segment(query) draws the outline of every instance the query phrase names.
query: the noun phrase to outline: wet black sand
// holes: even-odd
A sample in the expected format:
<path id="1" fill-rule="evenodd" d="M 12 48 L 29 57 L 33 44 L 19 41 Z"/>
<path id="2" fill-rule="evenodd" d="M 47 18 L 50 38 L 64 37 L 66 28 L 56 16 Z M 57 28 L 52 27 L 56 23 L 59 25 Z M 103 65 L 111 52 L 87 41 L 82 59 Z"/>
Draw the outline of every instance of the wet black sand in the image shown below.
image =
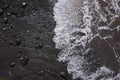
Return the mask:
<path id="1" fill-rule="evenodd" d="M 54 43 L 52 39 L 54 35 L 53 28 L 54 30 L 55 24 L 55 23 L 53 19 L 53 7 L 55 0 L 8 0 L 0 0 L 0 77 L 2 77 L 6 79 L 7 80 L 71 80 L 71 78 L 68 74 L 66 70 L 66 65 L 64 64 L 59 63 L 56 59 L 59 52 L 59 51 L 55 49 L 55 47 Z"/>

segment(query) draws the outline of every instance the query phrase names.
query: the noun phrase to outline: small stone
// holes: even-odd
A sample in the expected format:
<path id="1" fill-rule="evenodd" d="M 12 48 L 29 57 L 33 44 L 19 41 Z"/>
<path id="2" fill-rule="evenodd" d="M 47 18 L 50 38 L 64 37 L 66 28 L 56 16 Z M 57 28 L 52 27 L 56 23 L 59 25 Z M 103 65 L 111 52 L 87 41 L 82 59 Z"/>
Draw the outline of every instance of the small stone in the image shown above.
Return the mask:
<path id="1" fill-rule="evenodd" d="M 7 16 L 10 16 L 11 15 L 8 11 L 7 14 Z"/>
<path id="2" fill-rule="evenodd" d="M 40 73 L 44 73 L 45 72 L 41 70 Z"/>
<path id="3" fill-rule="evenodd" d="M 0 8 L 0 14 L 2 14 L 3 13 L 3 9 Z"/>
<path id="4" fill-rule="evenodd" d="M 65 72 L 60 72 L 60 75 L 65 75 Z"/>
<path id="5" fill-rule="evenodd" d="M 40 40 L 40 37 L 36 37 L 36 40 Z"/>
<path id="6" fill-rule="evenodd" d="M 10 65 L 10 67 L 14 67 L 15 65 L 15 63 L 13 61 Z"/>
<path id="7" fill-rule="evenodd" d="M 41 44 L 39 44 L 35 46 L 36 49 L 40 49 L 44 46 Z"/>
<path id="8" fill-rule="evenodd" d="M 21 61 L 25 60 L 24 59 L 23 55 L 22 58 L 21 56 L 19 60 Z"/>
<path id="9" fill-rule="evenodd" d="M 12 72 L 10 71 L 8 71 L 9 75 L 12 76 L 13 76 Z"/>
<path id="10" fill-rule="evenodd" d="M 60 72 L 60 76 L 65 80 L 66 80 L 66 73 L 64 72 Z"/>
<path id="11" fill-rule="evenodd" d="M 1 38 L 2 42 L 4 42 L 8 40 L 3 36 L 1 36 Z"/>
<path id="12" fill-rule="evenodd" d="M 50 70 L 48 68 L 47 72 L 50 73 Z"/>
<path id="13" fill-rule="evenodd" d="M 8 28 L 9 30 L 13 28 L 14 27 L 10 26 Z"/>
<path id="14" fill-rule="evenodd" d="M 18 15 L 20 13 L 16 12 L 11 12 L 12 15 Z"/>
<path id="15" fill-rule="evenodd" d="M 6 17 L 3 18 L 4 23 L 7 23 L 8 22 L 8 18 Z"/>
<path id="16" fill-rule="evenodd" d="M 18 53 L 23 53 L 23 51 L 22 50 L 18 50 Z"/>
<path id="17" fill-rule="evenodd" d="M 5 4 L 4 7 L 4 9 L 6 9 L 10 7 L 8 4 Z"/>
<path id="18" fill-rule="evenodd" d="M 39 74 L 43 74 L 45 72 L 43 70 L 39 69 L 38 68 L 38 72 Z"/>
<path id="19" fill-rule="evenodd" d="M 25 43 L 24 45 L 21 46 L 26 47 Z"/>
<path id="20" fill-rule="evenodd" d="M 21 44 L 21 40 L 20 39 L 16 39 L 16 44 L 19 45 Z"/>
<path id="21" fill-rule="evenodd" d="M 31 32 L 29 31 L 31 30 L 27 30 L 27 33 Z"/>
<path id="22" fill-rule="evenodd" d="M 23 65 L 23 66 L 27 65 L 27 64 L 29 60 L 29 58 L 25 58 Z"/>
<path id="23" fill-rule="evenodd" d="M 5 27 L 3 27 L 2 30 L 5 31 L 8 29 Z"/>
<path id="24" fill-rule="evenodd" d="M 34 13 L 31 15 L 35 16 L 37 14 Z"/>
<path id="25" fill-rule="evenodd" d="M 28 65 L 27 64 L 29 60 L 30 59 L 26 56 L 21 56 L 20 59 L 22 66 Z"/>
<path id="26" fill-rule="evenodd" d="M 26 2 L 22 2 L 22 7 L 26 7 L 27 3 Z"/>
<path id="27" fill-rule="evenodd" d="M 33 44 L 37 44 L 37 41 L 32 41 Z"/>
<path id="28" fill-rule="evenodd" d="M 13 41 L 11 39 L 9 43 L 8 42 L 9 45 L 13 45 Z"/>

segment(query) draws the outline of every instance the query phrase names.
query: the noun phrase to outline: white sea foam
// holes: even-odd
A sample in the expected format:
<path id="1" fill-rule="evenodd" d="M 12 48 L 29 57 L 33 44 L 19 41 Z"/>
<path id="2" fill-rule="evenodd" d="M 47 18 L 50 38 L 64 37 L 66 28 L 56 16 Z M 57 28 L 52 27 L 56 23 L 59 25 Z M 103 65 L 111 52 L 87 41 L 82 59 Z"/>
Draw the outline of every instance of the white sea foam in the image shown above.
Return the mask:
<path id="1" fill-rule="evenodd" d="M 59 55 L 58 56 L 58 60 L 60 61 L 67 62 L 67 67 L 68 73 L 73 75 L 73 79 L 80 78 L 84 80 L 96 80 L 98 77 L 98 80 L 113 80 L 118 78 L 118 80 L 120 79 L 119 74 L 115 75 L 117 76 L 112 76 L 114 73 L 114 71 L 110 70 L 110 69 L 103 65 L 99 67 L 93 72 L 89 72 L 88 69 L 90 63 L 89 63 L 84 55 L 86 55 L 90 48 L 86 47 L 95 36 L 100 36 L 98 32 L 97 31 L 99 30 L 104 30 L 102 29 L 109 30 L 107 29 L 113 30 L 109 27 L 108 27 L 120 14 L 120 7 L 118 3 L 120 0 L 103 0 L 103 2 L 105 2 L 109 5 L 104 8 L 105 10 L 104 12 L 98 1 L 100 0 L 57 0 L 59 1 L 55 4 L 54 11 L 54 18 L 56 22 L 55 35 L 53 39 L 56 44 L 56 48 L 61 49 L 61 51 Z M 96 29 L 97 34 L 93 34 L 91 27 L 95 25 L 95 27 L 96 25 L 98 30 L 97 30 Z M 102 26 L 98 24 L 102 21 L 107 23 L 107 24 L 103 26 Z M 111 38 L 111 36 L 107 36 L 102 39 Z M 110 8 L 116 11 L 112 12 L 108 9 Z M 106 14 L 105 11 L 107 12 Z"/>

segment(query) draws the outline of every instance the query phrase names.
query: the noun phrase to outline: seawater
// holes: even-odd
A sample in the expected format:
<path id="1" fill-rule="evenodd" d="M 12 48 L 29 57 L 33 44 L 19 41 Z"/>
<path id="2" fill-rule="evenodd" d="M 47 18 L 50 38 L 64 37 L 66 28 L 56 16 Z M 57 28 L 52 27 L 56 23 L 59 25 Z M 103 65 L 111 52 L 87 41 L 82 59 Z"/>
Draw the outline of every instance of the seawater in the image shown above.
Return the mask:
<path id="1" fill-rule="evenodd" d="M 66 62 L 67 66 L 68 73 L 73 75 L 73 79 L 81 78 L 79 79 L 86 80 L 120 80 L 120 75 L 119 73 L 113 76 L 113 75 L 115 72 L 107 67 L 107 66 L 101 64 L 94 69 L 94 71 L 90 71 L 92 63 L 93 63 L 95 60 L 97 64 L 97 59 L 93 59 L 90 63 L 87 58 L 91 57 L 89 56 L 86 57 L 86 55 L 93 55 L 88 52 L 92 49 L 89 46 L 90 42 L 97 36 L 102 39 L 106 40 L 108 38 L 112 38 L 111 34 L 103 37 L 99 35 L 99 31 L 102 30 L 107 30 L 120 29 L 120 25 L 114 28 L 111 28 L 110 26 L 116 19 L 120 17 L 120 0 L 58 0 L 54 7 L 54 19 L 56 22 L 56 26 L 54 30 L 55 34 L 54 38 L 53 39 L 56 44 L 56 48 L 61 50 L 58 56 L 58 61 L 62 62 Z M 115 54 L 116 58 L 117 58 L 120 56 L 117 54 Z M 100 24 L 101 22 L 106 24 L 102 25 Z M 94 30 L 93 27 L 93 26 L 95 26 Z M 118 61 L 119 63 L 119 58 Z"/>

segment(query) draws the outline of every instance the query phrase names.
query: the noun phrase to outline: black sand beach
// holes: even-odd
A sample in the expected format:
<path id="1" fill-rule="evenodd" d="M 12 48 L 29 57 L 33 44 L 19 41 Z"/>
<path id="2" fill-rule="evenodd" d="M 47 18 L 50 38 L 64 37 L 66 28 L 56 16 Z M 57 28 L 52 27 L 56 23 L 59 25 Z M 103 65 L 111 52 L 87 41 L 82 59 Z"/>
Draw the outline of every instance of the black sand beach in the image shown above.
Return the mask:
<path id="1" fill-rule="evenodd" d="M 8 0 L 0 0 L 0 78 L 2 77 L 6 79 L 4 80 L 71 80 L 71 79 L 70 75 L 68 75 L 65 64 L 62 64 L 57 61 L 57 56 L 59 52 L 59 50 L 56 50 L 55 47 L 54 43 L 52 39 L 54 35 L 53 28 L 54 30 L 55 24 L 55 23 L 53 19 L 53 8 L 55 1 L 55 0 Z"/>
<path id="2" fill-rule="evenodd" d="M 65 49 L 63 49 L 63 53 L 66 53 L 70 51 L 67 51 L 67 50 L 70 50 L 71 51 L 73 49 L 73 53 L 74 53 L 75 50 L 76 54 L 72 54 L 70 55 L 72 57 L 70 59 L 68 62 L 73 62 L 71 65 L 69 65 L 70 69 L 72 69 L 71 72 L 69 72 L 70 70 L 67 72 L 67 69 L 68 69 L 68 65 L 69 63 L 61 63 L 57 59 L 58 59 L 58 54 L 59 54 L 60 50 L 58 50 L 55 48 L 55 43 L 53 42 L 53 37 L 56 35 L 53 30 L 55 29 L 56 24 L 53 18 L 53 8 L 56 1 L 56 0 L 0 0 L 0 80 L 72 80 L 72 75 L 70 75 L 70 74 L 77 74 L 77 72 L 79 73 L 77 70 L 82 71 L 80 70 L 79 66 L 81 66 L 81 65 L 76 65 L 80 63 L 77 63 L 77 61 L 74 61 L 78 59 L 79 58 L 78 55 L 76 57 L 77 51 L 79 51 L 80 49 L 82 49 L 80 45 L 78 45 L 76 43 L 75 48 L 68 47 L 69 44 L 64 43 L 65 39 L 68 38 L 67 40 L 71 40 L 68 38 L 67 29 L 72 31 L 71 29 L 74 29 L 74 26 L 76 30 L 76 27 L 75 26 L 72 25 L 73 27 L 71 29 L 69 29 L 70 26 L 68 28 L 60 22 L 59 26 L 61 24 L 62 26 L 59 27 L 62 27 L 62 29 L 58 31 L 61 31 L 62 35 L 63 38 L 61 38 L 61 35 L 60 35 L 60 38 L 59 38 L 59 36 L 56 37 L 58 39 L 56 42 L 58 41 L 58 43 L 60 46 L 64 47 L 64 45 L 62 46 L 61 43 L 59 44 L 59 39 L 63 39 L 61 42 L 63 41 L 63 44 L 66 44 L 67 45 L 66 52 L 64 52 Z M 86 73 L 88 73 L 89 75 L 88 76 L 92 74 L 89 74 L 89 72 L 95 72 L 96 70 L 99 69 L 101 66 L 105 66 L 114 72 L 113 74 L 109 73 L 110 71 L 107 69 L 107 71 L 105 72 L 103 71 L 104 74 L 102 74 L 102 72 L 99 74 L 99 70 L 98 73 L 96 73 L 98 75 L 96 78 L 94 78 L 95 80 L 102 80 L 109 78 L 109 76 L 114 78 L 115 80 L 119 80 L 119 78 L 117 78 L 115 79 L 114 77 L 118 74 L 120 73 L 120 17 L 119 17 L 119 14 L 118 14 L 118 17 L 114 18 L 113 14 L 116 14 L 114 9 L 110 9 L 107 13 L 106 6 L 111 6 L 104 2 L 104 0 L 96 0 L 99 1 L 99 6 L 98 7 L 100 6 L 100 14 L 102 14 L 105 15 L 107 22 L 106 23 L 103 21 L 99 19 L 101 17 L 99 14 L 96 14 L 97 12 L 92 15 L 93 16 L 93 22 L 95 25 L 90 26 L 92 35 L 93 38 L 91 40 L 86 46 L 85 49 L 91 48 L 88 51 L 87 54 L 79 53 L 81 59 L 81 57 L 84 56 L 87 62 L 84 63 L 88 65 L 82 65 L 86 67 L 83 67 L 84 68 L 83 73 L 84 71 L 88 71 Z M 72 6 L 71 5 L 67 4 L 67 7 L 66 4 L 62 7 L 63 13 L 69 13 L 69 12 L 67 12 L 68 6 L 70 6 L 70 8 L 73 8 L 73 11 L 74 11 L 74 9 L 73 6 L 75 6 L 76 7 L 76 5 L 74 5 L 74 3 L 77 4 L 75 1 Z M 78 35 L 78 38 L 76 37 L 75 39 L 77 40 L 79 38 L 79 36 L 86 36 L 86 34 L 84 32 L 75 32 L 73 30 L 74 34 L 71 35 L 74 37 Z M 74 19 L 73 17 L 75 17 L 75 20 L 77 19 L 76 17 L 76 15 L 73 16 L 73 15 L 70 16 L 66 14 L 68 16 L 65 19 L 69 19 L 69 17 L 72 17 L 72 19 L 74 24 Z M 58 7 L 56 8 L 56 10 L 60 8 L 61 9 L 61 6 L 62 4 L 60 3 L 61 5 L 58 5 Z M 94 36 L 94 35 L 98 34 L 99 36 Z M 76 80 L 83 80 L 81 78 Z M 77 75 L 78 77 L 79 78 L 79 76 L 81 77 L 81 75 Z M 109 13 L 108 12 L 113 13 L 109 15 Z M 61 16 L 59 16 L 62 22 Z M 109 74 L 107 75 L 107 73 L 106 72 L 108 71 Z M 93 13 L 95 8 L 93 8 Z M 89 20 L 89 16 L 88 17 L 86 17 Z M 64 31 L 64 29 L 66 29 L 66 32 Z M 93 78 L 89 79 L 89 80 L 92 80 Z M 78 10 L 75 7 L 76 11 Z M 62 14 L 63 17 L 65 14 Z M 64 34 L 65 37 L 63 37 L 63 34 Z M 68 10 L 68 11 L 72 11 L 72 10 Z M 62 11 L 60 13 L 59 15 L 61 15 L 61 13 Z M 64 22 L 64 18 L 63 18 L 63 22 Z M 62 29 L 63 29 L 63 33 L 62 33 Z M 73 40 L 73 44 L 75 40 Z M 68 58 L 69 58 L 69 54 L 68 54 Z M 113 18 L 114 20 L 110 19 Z M 70 35 L 71 33 L 68 32 Z M 98 13 L 99 13 L 99 10 L 98 10 Z M 73 14 L 76 14 L 73 12 Z M 56 30 L 56 33 L 57 33 L 57 30 Z M 66 62 L 67 62 L 67 59 L 66 59 Z M 64 61 L 64 60 L 61 60 L 61 61 Z M 78 62 L 83 63 L 79 61 Z M 77 68 L 77 69 L 74 69 L 74 68 Z M 70 73 L 69 75 L 68 72 Z M 79 7 L 79 5 L 77 7 Z M 118 13 L 120 12 L 118 11 Z M 57 13 L 56 15 L 58 15 Z M 96 19 L 94 20 L 94 18 Z M 107 26 L 106 28 L 105 26 Z M 88 31 L 86 30 L 86 32 Z M 87 34 L 89 34 L 89 32 Z M 66 36 L 65 34 L 67 34 Z M 64 40 L 63 38 L 65 38 Z M 66 56 L 65 54 L 64 56 Z M 80 74 L 82 74 L 81 72 Z M 86 76 L 86 74 L 84 74 Z M 71 43 L 72 43 L 72 40 Z M 84 50 L 83 50 L 84 53 Z M 72 58 L 73 58 L 73 61 Z M 75 73 L 74 70 L 75 70 Z M 72 2 L 72 0 L 71 1 Z M 78 19 L 79 20 L 79 18 Z M 59 21 L 59 19 L 58 20 Z M 72 71 L 73 70 L 73 72 Z M 119 77 L 119 75 L 118 76 Z"/>

